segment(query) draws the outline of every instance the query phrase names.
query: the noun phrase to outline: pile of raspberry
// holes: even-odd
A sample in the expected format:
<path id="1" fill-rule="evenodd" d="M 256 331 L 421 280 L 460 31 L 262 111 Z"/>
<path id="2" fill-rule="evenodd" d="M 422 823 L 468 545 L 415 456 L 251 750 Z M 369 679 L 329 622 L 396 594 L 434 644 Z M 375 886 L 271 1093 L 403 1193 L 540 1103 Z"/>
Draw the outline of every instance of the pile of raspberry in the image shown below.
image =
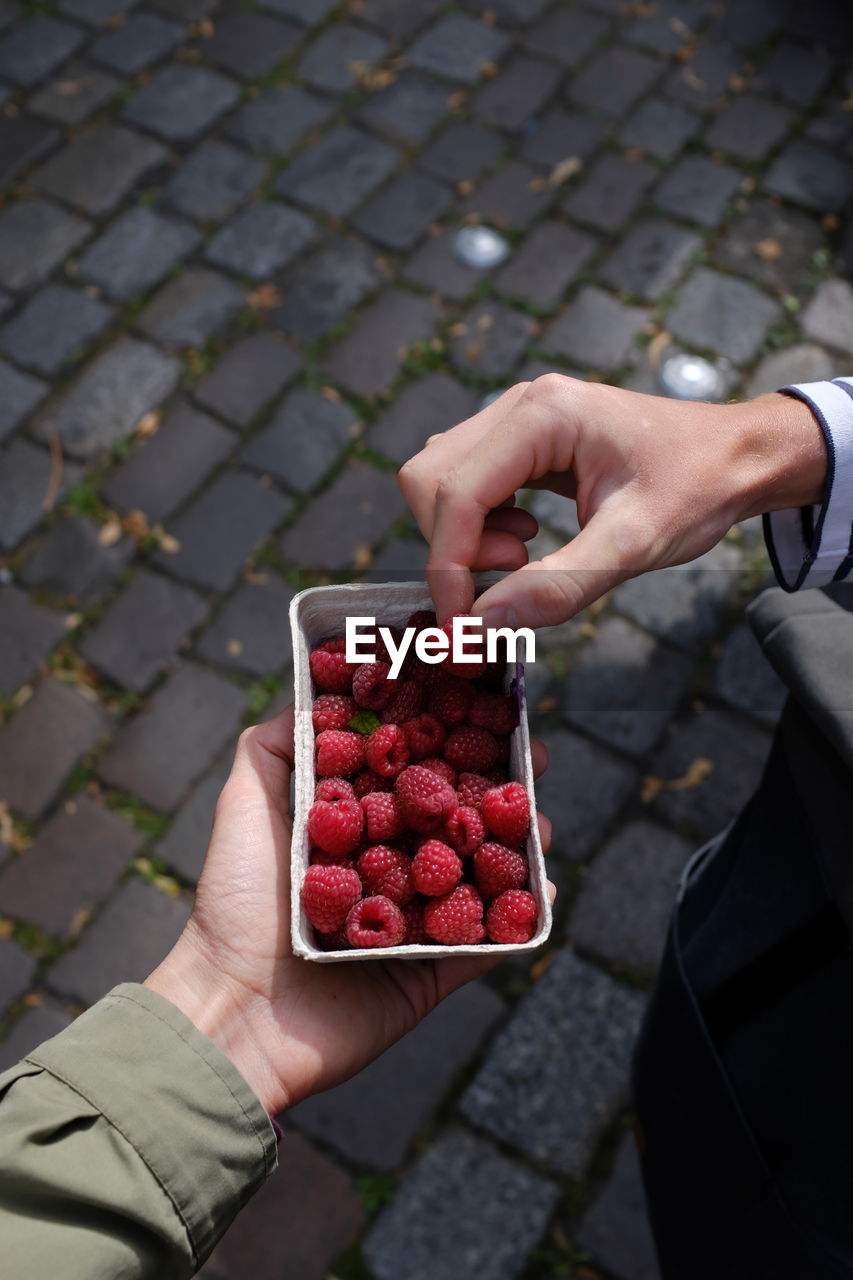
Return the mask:
<path id="1" fill-rule="evenodd" d="M 501 692 L 502 669 L 482 662 L 425 664 L 410 650 L 398 678 L 390 679 L 390 656 L 377 633 L 374 662 L 357 665 L 346 662 L 344 638 L 323 641 L 311 653 L 317 782 L 307 823 L 312 849 L 302 889 L 302 903 L 322 949 L 387 948 L 403 944 L 471 945 L 480 943 L 519 944 L 529 941 L 536 930 L 538 907 L 528 888 L 528 862 L 524 849 L 532 818 L 526 788 L 507 776 L 510 736 L 518 721 L 517 699 Z M 436 627 L 435 615 L 419 611 L 406 624 L 415 628 Z M 443 628 L 452 641 L 454 619 Z"/>

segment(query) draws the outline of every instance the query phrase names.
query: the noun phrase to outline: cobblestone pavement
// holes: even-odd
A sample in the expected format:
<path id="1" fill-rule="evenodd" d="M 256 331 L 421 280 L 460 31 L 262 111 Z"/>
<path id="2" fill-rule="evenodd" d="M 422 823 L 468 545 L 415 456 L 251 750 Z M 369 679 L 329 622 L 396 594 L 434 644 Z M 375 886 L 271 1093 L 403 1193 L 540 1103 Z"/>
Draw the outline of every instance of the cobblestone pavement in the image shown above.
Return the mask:
<path id="1" fill-rule="evenodd" d="M 209 0 L 0 0 L 0 466 L 0 1032 L 5 1063 L 56 1030 L 118 980 L 143 978 L 185 923 L 213 808 L 239 727 L 284 703 L 288 682 L 287 605 L 295 587 L 334 573 L 419 574 L 425 558 L 396 487 L 394 470 L 431 433 L 467 415 L 487 392 L 551 368 L 649 389 L 668 341 L 721 357 L 733 395 L 850 369 L 853 341 L 852 239 L 840 220 L 853 194 L 853 126 L 845 6 L 834 1 L 739 0 L 735 3 L 517 0 L 447 4 L 426 0 L 276 0 L 220 6 Z M 532 671 L 537 724 L 553 753 L 540 802 L 555 820 L 559 912 L 550 949 L 460 993 L 356 1081 L 301 1106 L 288 1119 L 282 1167 L 222 1243 L 204 1274 L 260 1280 L 438 1280 L 579 1277 L 651 1280 L 656 1274 L 628 1132 L 625 1064 L 661 948 L 674 882 L 695 841 L 717 830 L 746 798 L 761 767 L 781 698 L 740 617 L 743 603 L 767 577 L 757 529 L 747 525 L 697 566 L 625 584 L 589 616 L 540 637 L 544 658 Z M 504 230 L 513 252 L 491 275 L 460 264 L 450 250 L 456 227 L 479 218 Z M 543 550 L 576 531 L 570 504 L 536 496 Z"/>

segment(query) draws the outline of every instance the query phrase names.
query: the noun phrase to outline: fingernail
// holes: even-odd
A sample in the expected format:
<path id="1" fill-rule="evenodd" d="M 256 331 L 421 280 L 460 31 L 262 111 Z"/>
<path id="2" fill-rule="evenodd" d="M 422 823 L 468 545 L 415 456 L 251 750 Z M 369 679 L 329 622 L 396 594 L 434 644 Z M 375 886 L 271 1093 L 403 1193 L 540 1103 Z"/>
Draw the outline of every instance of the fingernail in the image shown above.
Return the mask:
<path id="1" fill-rule="evenodd" d="M 484 630 L 502 628 L 509 628 L 514 630 L 516 626 L 516 616 L 514 610 L 506 606 L 496 605 L 487 608 L 483 615 Z"/>

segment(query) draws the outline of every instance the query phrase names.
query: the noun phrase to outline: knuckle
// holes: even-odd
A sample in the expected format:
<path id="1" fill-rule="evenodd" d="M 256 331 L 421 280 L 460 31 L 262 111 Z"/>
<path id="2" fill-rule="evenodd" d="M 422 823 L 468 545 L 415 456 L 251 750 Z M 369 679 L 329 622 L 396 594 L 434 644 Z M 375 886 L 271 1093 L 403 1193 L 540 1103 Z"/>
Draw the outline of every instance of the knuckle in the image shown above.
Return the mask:
<path id="1" fill-rule="evenodd" d="M 560 397 L 565 393 L 566 385 L 572 380 L 564 375 L 551 371 L 538 377 L 527 385 L 526 397 L 537 403 L 545 403 L 549 404 Z"/>

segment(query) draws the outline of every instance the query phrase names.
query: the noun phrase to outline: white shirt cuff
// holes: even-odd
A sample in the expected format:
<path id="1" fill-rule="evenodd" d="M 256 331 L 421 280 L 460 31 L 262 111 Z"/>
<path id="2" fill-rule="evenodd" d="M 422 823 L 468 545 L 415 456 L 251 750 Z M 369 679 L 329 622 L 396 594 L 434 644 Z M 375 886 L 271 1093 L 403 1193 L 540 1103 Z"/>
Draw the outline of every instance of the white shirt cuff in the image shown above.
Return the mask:
<path id="1" fill-rule="evenodd" d="M 770 557 L 779 584 L 788 591 L 821 586 L 846 578 L 853 569 L 853 378 L 839 378 L 832 381 L 793 385 L 780 389 L 809 405 L 824 434 L 827 450 L 827 470 L 823 501 L 818 505 L 769 513 L 764 515 L 764 531 Z"/>

